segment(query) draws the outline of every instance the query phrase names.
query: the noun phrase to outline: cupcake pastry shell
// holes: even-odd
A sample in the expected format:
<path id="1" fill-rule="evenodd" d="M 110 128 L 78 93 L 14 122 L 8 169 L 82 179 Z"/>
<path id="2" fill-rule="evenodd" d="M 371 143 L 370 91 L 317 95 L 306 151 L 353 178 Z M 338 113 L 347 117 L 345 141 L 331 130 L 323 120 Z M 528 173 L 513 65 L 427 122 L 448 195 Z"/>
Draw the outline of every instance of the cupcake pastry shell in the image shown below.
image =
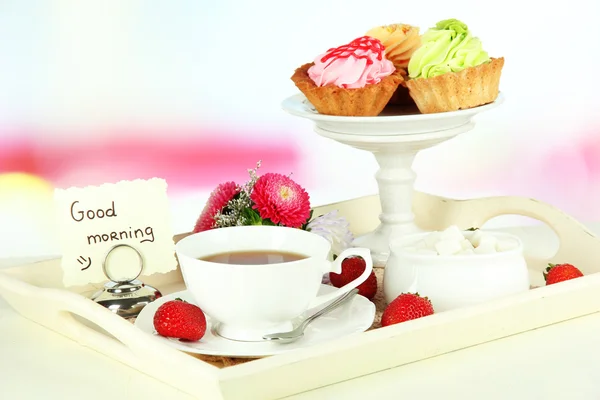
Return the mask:
<path id="1" fill-rule="evenodd" d="M 340 116 L 376 116 L 381 113 L 400 84 L 404 79 L 400 71 L 396 70 L 390 75 L 382 79 L 379 83 L 373 84 L 368 84 L 362 88 L 358 88 L 346 89 L 332 84 L 320 87 L 315 84 L 308 74 L 308 70 L 314 63 L 309 63 L 297 68 L 291 79 L 299 89 L 320 114 Z"/>
<path id="2" fill-rule="evenodd" d="M 406 82 L 410 95 L 415 102 L 421 113 L 426 114 L 453 111 L 472 108 L 494 102 L 497 98 L 499 93 L 499 86 L 502 69 L 504 65 L 504 58 L 492 58 L 489 62 L 474 67 L 470 67 L 458 72 L 450 72 L 435 77 L 411 79 Z"/>

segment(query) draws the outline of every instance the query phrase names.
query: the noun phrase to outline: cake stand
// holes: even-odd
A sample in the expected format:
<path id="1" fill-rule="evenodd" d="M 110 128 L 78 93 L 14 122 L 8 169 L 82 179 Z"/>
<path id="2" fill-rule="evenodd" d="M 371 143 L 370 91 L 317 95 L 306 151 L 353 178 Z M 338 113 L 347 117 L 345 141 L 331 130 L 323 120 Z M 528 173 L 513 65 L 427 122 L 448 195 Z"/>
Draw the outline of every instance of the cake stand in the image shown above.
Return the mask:
<path id="1" fill-rule="evenodd" d="M 412 209 L 412 199 L 416 175 L 412 169 L 412 164 L 415 156 L 421 150 L 429 148 L 474 128 L 473 116 L 496 107 L 504 100 L 501 92 L 496 101 L 480 107 L 452 112 L 429 114 L 420 114 L 416 107 L 389 107 L 377 117 L 346 117 L 323 115 L 318 113 L 304 95 L 298 94 L 284 100 L 282 104 L 283 109 L 293 115 L 312 120 L 318 134 L 346 145 L 373 153 L 379 165 L 379 169 L 375 175 L 378 185 L 382 212 L 379 217 L 381 223 L 373 232 L 356 238 L 353 245 L 370 249 L 376 266 L 384 266 L 389 255 L 389 245 L 391 241 L 406 234 L 420 231 L 415 224 Z"/>

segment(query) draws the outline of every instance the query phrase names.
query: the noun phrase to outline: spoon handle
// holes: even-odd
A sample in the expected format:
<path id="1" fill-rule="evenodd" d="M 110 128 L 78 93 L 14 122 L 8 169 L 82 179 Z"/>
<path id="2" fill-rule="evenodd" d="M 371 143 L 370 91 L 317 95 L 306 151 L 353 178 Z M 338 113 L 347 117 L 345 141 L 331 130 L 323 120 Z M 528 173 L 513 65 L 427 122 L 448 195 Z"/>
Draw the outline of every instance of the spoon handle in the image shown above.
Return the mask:
<path id="1" fill-rule="evenodd" d="M 355 288 L 350 291 L 346 293 L 328 305 L 317 312 L 306 318 L 296 329 L 303 331 L 312 321 L 321 316 L 332 311 L 340 306 L 346 302 L 350 298 L 357 294 L 359 290 Z"/>

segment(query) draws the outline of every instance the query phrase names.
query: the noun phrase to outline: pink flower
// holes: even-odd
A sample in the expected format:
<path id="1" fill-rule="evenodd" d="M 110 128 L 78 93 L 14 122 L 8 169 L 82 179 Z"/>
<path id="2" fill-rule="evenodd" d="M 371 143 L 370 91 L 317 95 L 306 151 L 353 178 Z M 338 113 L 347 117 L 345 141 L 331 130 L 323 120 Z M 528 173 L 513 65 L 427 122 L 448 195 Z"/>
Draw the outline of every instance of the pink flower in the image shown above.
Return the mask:
<path id="1" fill-rule="evenodd" d="M 239 193 L 240 189 L 236 183 L 232 182 L 225 182 L 217 186 L 210 195 L 208 200 L 195 225 L 193 232 L 195 233 L 205 231 L 215 227 L 215 216 L 226 207 L 227 203 L 237 194 Z"/>
<path id="2" fill-rule="evenodd" d="M 305 190 L 290 178 L 280 174 L 272 173 L 268 173 L 258 178 L 255 184 L 250 197 L 254 203 L 253 208 L 257 210 L 262 219 L 268 219 L 275 224 L 280 224 L 287 227 L 299 228 L 307 221 L 310 216 L 310 207 L 309 196 Z"/>

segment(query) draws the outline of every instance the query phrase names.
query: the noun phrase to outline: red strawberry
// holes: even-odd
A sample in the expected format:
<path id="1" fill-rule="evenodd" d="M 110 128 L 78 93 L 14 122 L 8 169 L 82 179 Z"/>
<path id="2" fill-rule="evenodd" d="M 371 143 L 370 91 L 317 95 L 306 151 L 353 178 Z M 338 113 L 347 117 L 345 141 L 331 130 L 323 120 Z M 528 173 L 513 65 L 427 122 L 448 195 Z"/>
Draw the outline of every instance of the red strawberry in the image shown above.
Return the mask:
<path id="1" fill-rule="evenodd" d="M 206 319 L 204 314 L 200 308 L 195 305 L 186 302 L 181 299 L 177 298 L 178 299 L 166 302 L 159 307 L 156 312 L 153 319 L 154 327 L 159 335 L 191 341 L 198 341 L 204 336 L 206 329 Z"/>
<path id="2" fill-rule="evenodd" d="M 572 265 L 564 263 L 566 264 L 548 264 L 549 266 L 544 273 L 544 277 L 547 285 L 548 285 L 568 280 L 584 276 L 583 273 L 578 269 Z"/>
<path id="3" fill-rule="evenodd" d="M 426 297 L 420 297 L 418 293 L 414 294 L 410 293 L 402 293 L 387 306 L 383 313 L 381 323 L 383 327 L 415 319 L 434 314 L 434 310 L 430 300 Z"/>
<path id="4" fill-rule="evenodd" d="M 365 270 L 366 266 L 364 259 L 361 257 L 355 256 L 357 257 L 348 257 L 342 261 L 342 274 L 332 273 L 329 274 L 330 281 L 333 286 L 339 288 L 358 278 Z M 358 286 L 359 294 L 371 300 L 373 299 L 377 291 L 377 279 L 374 272 L 371 273 L 367 280 Z"/>

